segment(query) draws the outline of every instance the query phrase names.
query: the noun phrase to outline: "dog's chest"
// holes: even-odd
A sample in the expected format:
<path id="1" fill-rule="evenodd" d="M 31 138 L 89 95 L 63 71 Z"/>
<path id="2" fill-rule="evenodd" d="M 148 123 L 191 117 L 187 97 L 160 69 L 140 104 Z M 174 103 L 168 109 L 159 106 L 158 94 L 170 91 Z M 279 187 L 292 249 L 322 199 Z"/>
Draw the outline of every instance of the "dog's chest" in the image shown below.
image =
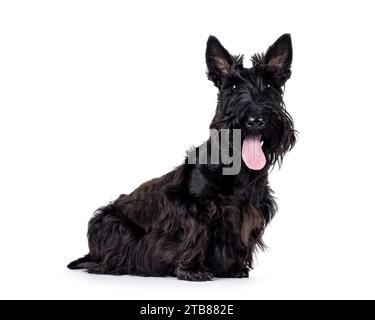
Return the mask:
<path id="1" fill-rule="evenodd" d="M 210 209 L 207 211 L 211 212 L 211 237 L 213 241 L 217 241 L 219 243 L 225 243 L 231 239 L 233 243 L 237 243 L 248 247 L 251 236 L 253 233 L 263 229 L 264 221 L 261 211 L 251 204 L 245 205 L 240 205 L 233 202 L 224 202 L 219 204 L 211 204 Z"/>

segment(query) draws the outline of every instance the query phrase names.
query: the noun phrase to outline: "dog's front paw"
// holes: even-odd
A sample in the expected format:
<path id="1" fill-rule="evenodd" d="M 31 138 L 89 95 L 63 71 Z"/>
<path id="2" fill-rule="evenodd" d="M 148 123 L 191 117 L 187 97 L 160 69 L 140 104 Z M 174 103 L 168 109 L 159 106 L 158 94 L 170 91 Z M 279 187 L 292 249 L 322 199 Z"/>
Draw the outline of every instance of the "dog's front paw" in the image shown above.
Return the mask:
<path id="1" fill-rule="evenodd" d="M 240 267 L 235 267 L 237 268 L 232 268 L 228 270 L 223 272 L 215 273 L 215 277 L 222 278 L 248 278 L 249 276 L 249 270 L 248 268 Z"/>
<path id="2" fill-rule="evenodd" d="M 179 280 L 192 281 L 208 281 L 212 279 L 214 275 L 210 272 L 203 270 L 204 269 L 194 271 L 189 269 L 179 268 L 176 271 L 176 275 Z"/>
<path id="3" fill-rule="evenodd" d="M 249 270 L 246 268 L 240 268 L 238 269 L 233 270 L 229 273 L 229 277 L 234 278 L 248 278 L 249 276 Z"/>

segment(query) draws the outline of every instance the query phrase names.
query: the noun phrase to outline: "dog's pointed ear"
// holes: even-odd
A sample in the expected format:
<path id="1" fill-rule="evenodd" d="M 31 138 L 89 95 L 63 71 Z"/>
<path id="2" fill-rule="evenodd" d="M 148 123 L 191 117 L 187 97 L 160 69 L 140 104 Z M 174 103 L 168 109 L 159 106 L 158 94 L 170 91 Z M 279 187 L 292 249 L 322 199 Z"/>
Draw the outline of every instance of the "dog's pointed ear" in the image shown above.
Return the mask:
<path id="1" fill-rule="evenodd" d="M 270 80 L 276 85 L 280 87 L 284 85 L 286 81 L 290 78 L 291 72 L 291 67 L 293 55 L 292 44 L 291 38 L 290 34 L 284 34 L 276 40 L 275 43 L 270 46 L 265 55 L 265 60 L 264 60 L 267 72 L 271 79 Z"/>
<path id="2" fill-rule="evenodd" d="M 215 86 L 220 87 L 223 79 L 229 73 L 231 66 L 233 62 L 233 58 L 230 54 L 221 44 L 217 38 L 211 35 L 208 39 L 207 43 L 206 54 L 206 62 L 208 70 L 207 73 L 208 79 L 214 82 Z"/>

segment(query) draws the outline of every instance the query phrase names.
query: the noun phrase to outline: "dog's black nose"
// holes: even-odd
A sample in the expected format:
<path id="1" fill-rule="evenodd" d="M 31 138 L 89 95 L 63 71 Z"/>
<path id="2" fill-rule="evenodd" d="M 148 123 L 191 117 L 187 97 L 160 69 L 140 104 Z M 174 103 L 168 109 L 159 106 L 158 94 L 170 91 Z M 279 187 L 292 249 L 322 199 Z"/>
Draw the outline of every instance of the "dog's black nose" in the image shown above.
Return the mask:
<path id="1" fill-rule="evenodd" d="M 264 119 L 260 117 L 250 117 L 247 123 L 247 126 L 252 129 L 262 129 L 265 127 L 265 123 L 266 124 Z"/>

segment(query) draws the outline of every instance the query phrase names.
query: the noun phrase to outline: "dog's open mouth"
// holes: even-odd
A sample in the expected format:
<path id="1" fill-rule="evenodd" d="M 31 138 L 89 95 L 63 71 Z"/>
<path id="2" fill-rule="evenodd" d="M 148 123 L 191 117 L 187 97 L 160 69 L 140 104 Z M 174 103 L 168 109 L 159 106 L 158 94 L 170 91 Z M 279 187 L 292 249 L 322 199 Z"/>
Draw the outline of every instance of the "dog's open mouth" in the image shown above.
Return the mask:
<path id="1" fill-rule="evenodd" d="M 262 147 L 263 142 L 261 140 L 261 135 L 252 135 L 245 138 L 243 142 L 242 149 L 242 158 L 244 162 L 249 169 L 256 170 L 261 170 L 266 164 L 266 159 Z"/>

